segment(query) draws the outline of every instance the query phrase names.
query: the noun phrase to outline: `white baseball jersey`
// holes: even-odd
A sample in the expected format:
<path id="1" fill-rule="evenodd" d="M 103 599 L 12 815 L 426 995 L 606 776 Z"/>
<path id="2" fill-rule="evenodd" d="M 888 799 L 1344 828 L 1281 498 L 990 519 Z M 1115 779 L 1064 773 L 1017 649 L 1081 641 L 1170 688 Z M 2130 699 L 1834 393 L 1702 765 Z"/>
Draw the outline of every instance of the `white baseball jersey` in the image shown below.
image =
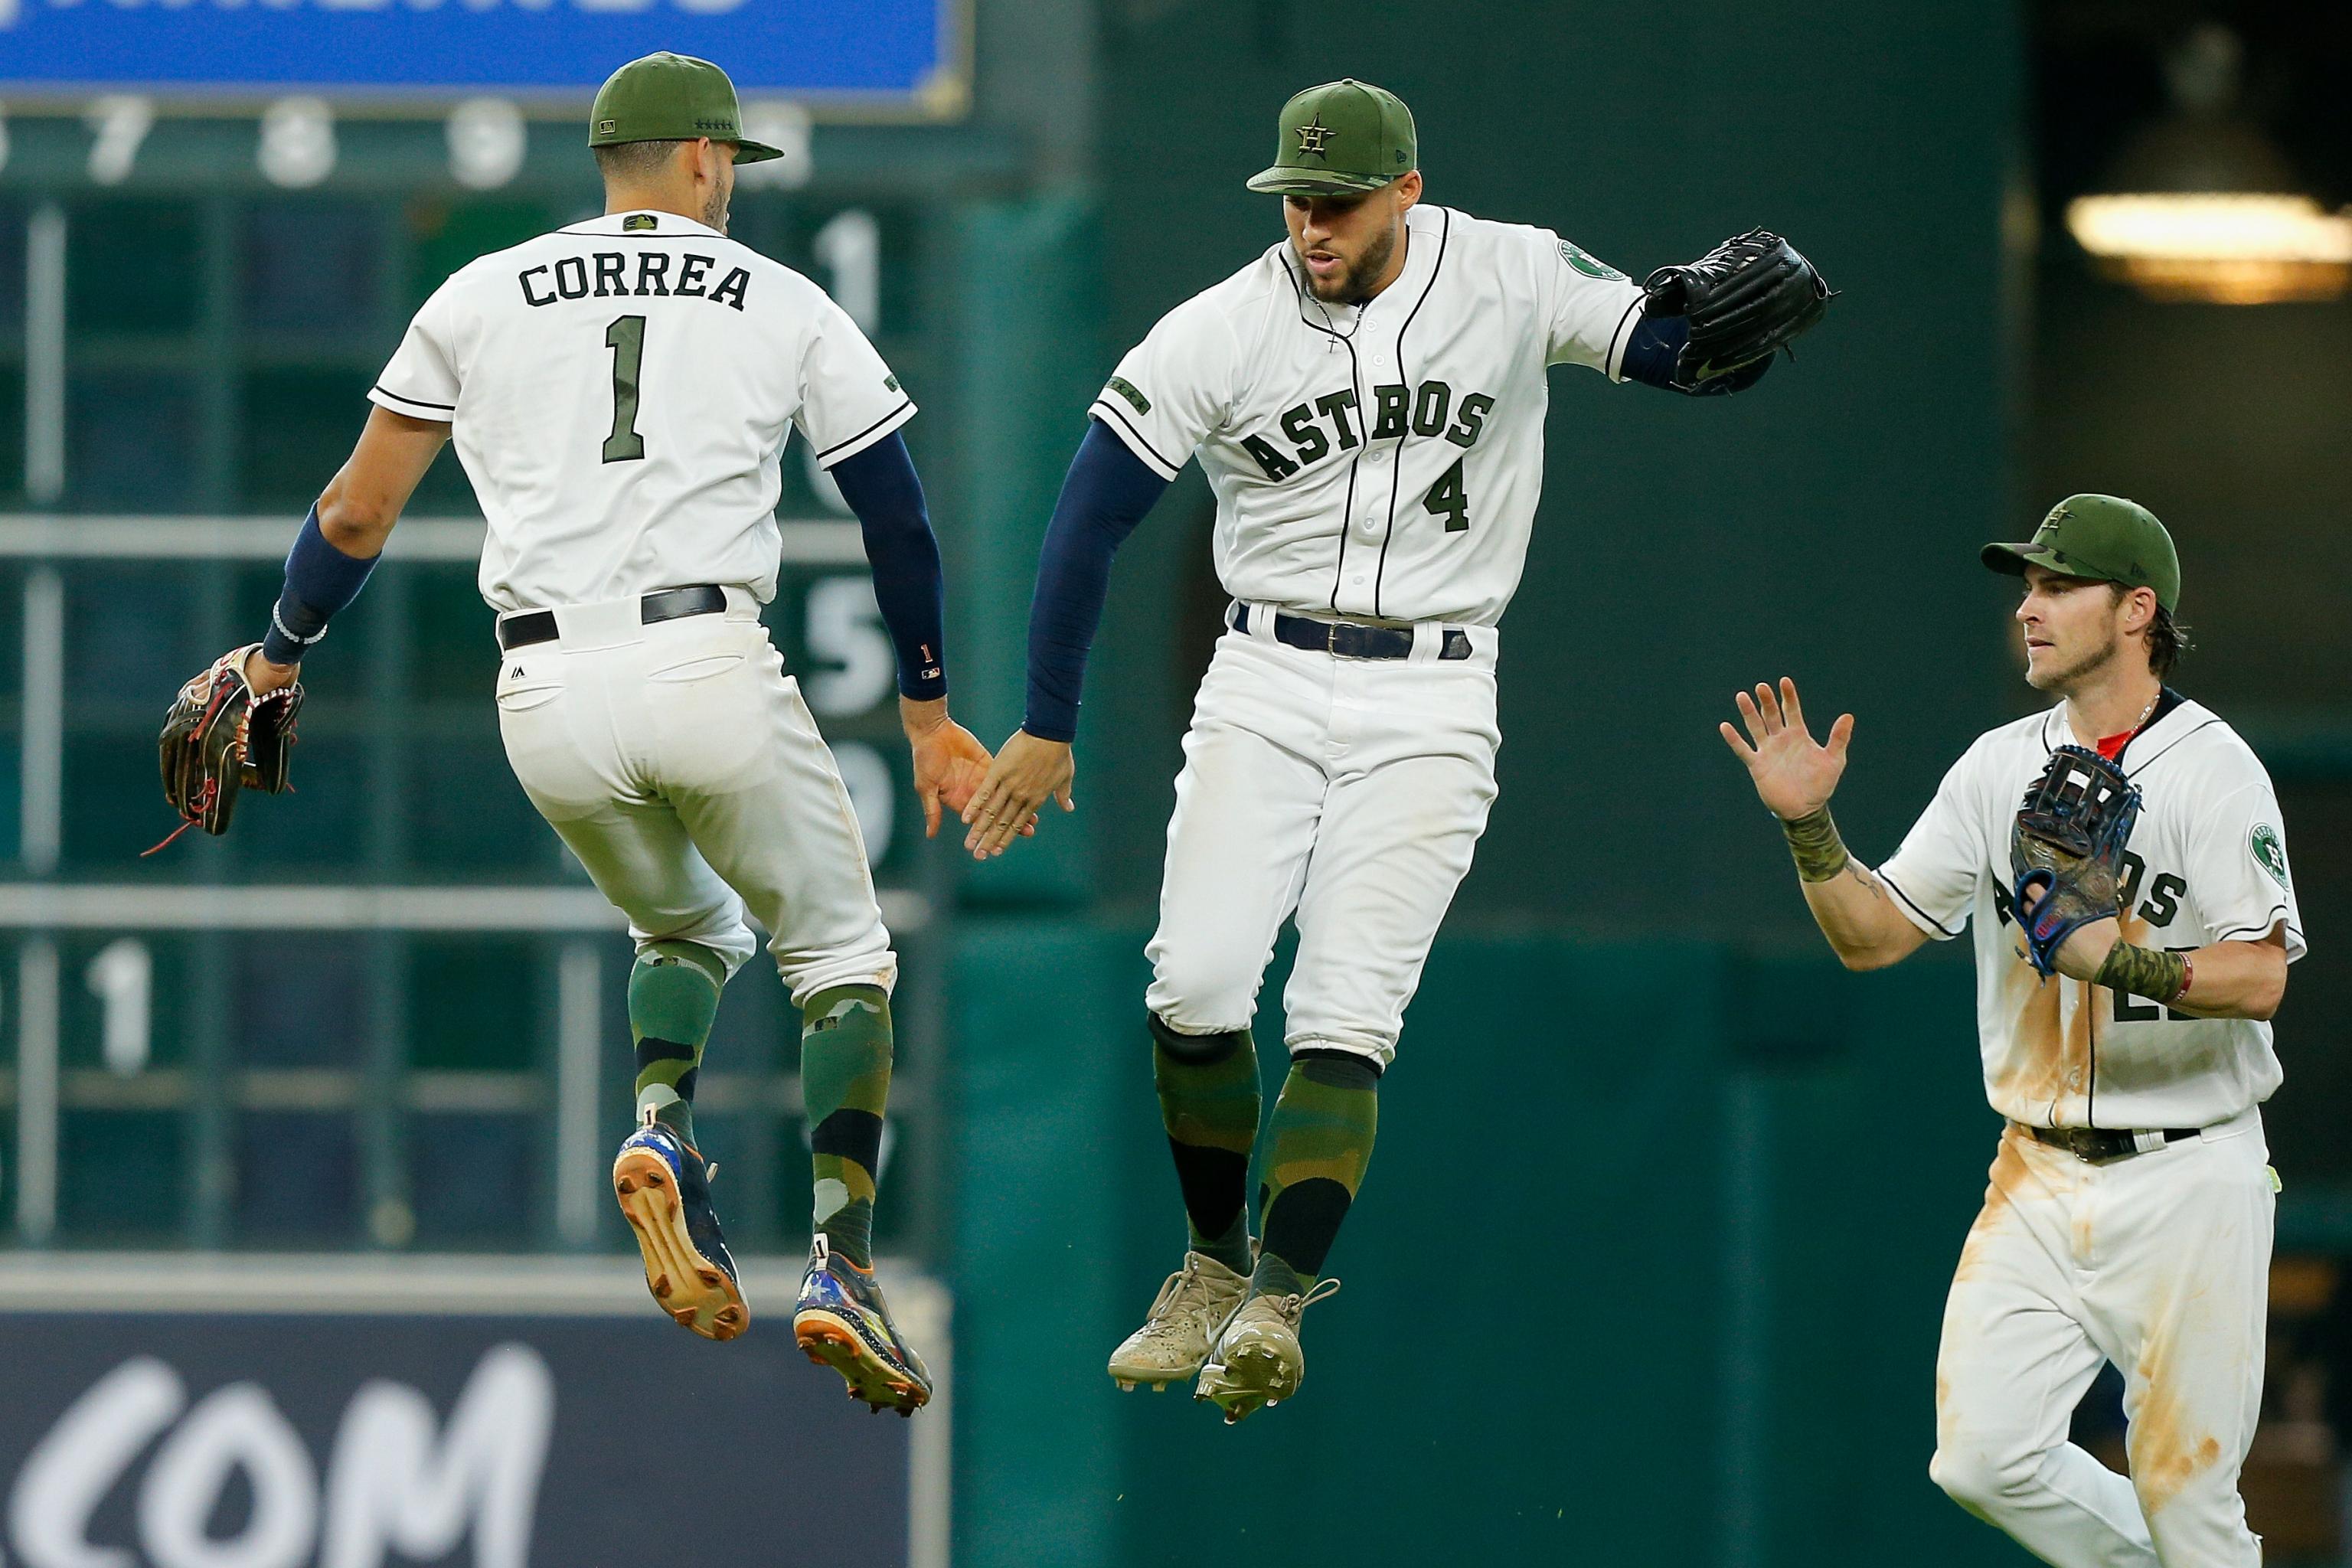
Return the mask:
<path id="1" fill-rule="evenodd" d="M 2240 1018 L 2196 1018 L 2063 976 L 2044 981 L 2027 963 L 2011 907 L 2010 830 L 2021 801 L 2056 746 L 2077 743 L 2061 706 L 1983 734 L 1948 772 L 1931 804 L 1880 872 L 1907 916 L 1935 939 L 1954 938 L 1973 918 L 1980 1042 L 1988 1096 L 1995 1110 L 2027 1125 L 2143 1129 L 2212 1126 L 2266 1100 L 2283 1078 L 2269 1023 Z M 2167 700 L 2167 707 L 2124 748 L 2118 762 L 2145 796 L 2125 860 L 2123 937 L 2138 944 L 2184 952 L 2225 940 L 2259 940 L 2282 924 L 2290 963 L 2305 952 L 2275 794 L 2264 768 L 2238 733 L 2200 703 Z"/>
<path id="2" fill-rule="evenodd" d="M 914 405 L 854 321 L 810 279 L 701 224 L 669 213 L 635 212 L 603 216 L 480 258 L 453 274 L 423 306 L 369 397 L 396 414 L 452 424 L 457 451 L 489 526 L 478 579 L 484 597 L 499 611 L 614 600 L 668 586 L 710 584 L 748 587 L 761 603 L 773 596 L 779 570 L 779 458 L 790 428 L 797 426 L 827 467 L 879 441 L 914 415 Z"/>
<path id="3" fill-rule="evenodd" d="M 1213 556 L 1222 584 L 1235 599 L 1321 616 L 1495 626 L 1521 577 L 1541 485 L 1548 364 L 1584 363 L 1616 379 L 1643 297 L 1641 289 L 1550 232 L 1425 205 L 1410 209 L 1402 276 L 1360 308 L 1315 300 L 1286 237 L 1236 274 L 1171 310 L 1126 358 L 1090 410 L 1153 469 L 1170 479 L 1196 453 L 1219 502 Z"/>

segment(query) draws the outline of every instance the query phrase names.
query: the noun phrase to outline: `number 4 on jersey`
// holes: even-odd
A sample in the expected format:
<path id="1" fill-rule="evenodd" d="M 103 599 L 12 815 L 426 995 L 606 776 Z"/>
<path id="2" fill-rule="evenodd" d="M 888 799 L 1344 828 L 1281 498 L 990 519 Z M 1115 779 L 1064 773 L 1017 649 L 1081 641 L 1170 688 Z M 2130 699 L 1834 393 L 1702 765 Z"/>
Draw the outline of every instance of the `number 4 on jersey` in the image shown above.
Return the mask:
<path id="1" fill-rule="evenodd" d="M 1444 531 L 1449 532 L 1465 531 L 1470 525 L 1464 471 L 1464 459 L 1456 459 L 1427 494 L 1423 502 L 1424 510 L 1432 515 L 1447 518 Z"/>
<path id="2" fill-rule="evenodd" d="M 646 322 L 645 316 L 628 315 L 612 321 L 605 335 L 605 345 L 613 351 L 613 419 L 611 432 L 601 446 L 603 463 L 642 459 L 646 454 L 645 441 L 635 428 L 640 396 L 639 383 Z"/>

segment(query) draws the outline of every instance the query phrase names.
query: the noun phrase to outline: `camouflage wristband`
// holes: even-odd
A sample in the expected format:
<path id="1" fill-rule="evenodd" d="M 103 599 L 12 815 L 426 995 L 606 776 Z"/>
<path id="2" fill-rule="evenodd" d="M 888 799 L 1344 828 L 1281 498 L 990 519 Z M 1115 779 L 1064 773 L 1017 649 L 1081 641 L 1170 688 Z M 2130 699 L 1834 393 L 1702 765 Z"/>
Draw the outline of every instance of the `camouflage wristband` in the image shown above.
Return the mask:
<path id="1" fill-rule="evenodd" d="M 2186 954 L 2146 948 L 2118 939 L 2094 978 L 2094 984 L 2118 993 L 2132 994 L 2158 1004 L 2174 1002 L 2188 987 L 2189 962 Z"/>
<path id="2" fill-rule="evenodd" d="M 1801 880 L 1810 883 L 1827 882 L 1841 874 L 1853 858 L 1839 834 L 1827 805 L 1798 818 L 1782 820 L 1781 825 Z"/>

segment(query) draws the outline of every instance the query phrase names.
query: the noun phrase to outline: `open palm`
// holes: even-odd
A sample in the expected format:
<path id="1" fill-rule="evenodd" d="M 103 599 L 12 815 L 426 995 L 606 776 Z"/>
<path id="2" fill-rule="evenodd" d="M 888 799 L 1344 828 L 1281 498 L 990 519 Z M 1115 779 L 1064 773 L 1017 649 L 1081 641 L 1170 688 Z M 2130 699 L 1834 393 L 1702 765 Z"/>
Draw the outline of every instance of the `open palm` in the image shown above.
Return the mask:
<path id="1" fill-rule="evenodd" d="M 1831 727 L 1824 744 L 1815 742 L 1806 727 L 1793 679 L 1783 677 L 1778 692 L 1764 683 L 1735 697 L 1748 739 L 1727 721 L 1719 724 L 1719 731 L 1748 769 L 1761 801 L 1777 816 L 1788 821 L 1806 816 L 1827 805 L 1843 772 L 1854 721 L 1851 714 L 1841 715 Z"/>

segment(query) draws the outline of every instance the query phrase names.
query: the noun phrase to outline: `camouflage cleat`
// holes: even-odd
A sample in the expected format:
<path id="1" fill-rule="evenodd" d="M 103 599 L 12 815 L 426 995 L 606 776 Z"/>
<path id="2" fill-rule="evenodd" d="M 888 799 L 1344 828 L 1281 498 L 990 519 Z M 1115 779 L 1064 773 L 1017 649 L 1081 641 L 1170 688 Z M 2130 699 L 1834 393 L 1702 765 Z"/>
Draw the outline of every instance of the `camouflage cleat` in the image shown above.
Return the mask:
<path id="1" fill-rule="evenodd" d="M 813 1363 L 833 1368 L 844 1377 L 851 1398 L 864 1401 L 875 1414 L 888 1407 L 908 1417 L 929 1400 L 933 1387 L 922 1362 L 897 1331 L 873 1270 L 856 1266 L 832 1251 L 825 1236 L 817 1235 L 793 1318 L 796 1342 Z"/>
<path id="2" fill-rule="evenodd" d="M 1220 1329 L 1246 1296 L 1249 1278 L 1197 1251 L 1188 1251 L 1182 1268 L 1167 1279 L 1151 1307 L 1145 1323 L 1120 1344 L 1109 1358 L 1108 1372 L 1123 1392 L 1141 1383 L 1163 1392 L 1171 1381 L 1193 1377 L 1200 1370 Z"/>
<path id="3" fill-rule="evenodd" d="M 709 1195 L 709 1178 L 715 1170 L 696 1150 L 651 1118 L 622 1144 L 612 1172 L 616 1199 L 639 1244 L 650 1292 L 676 1321 L 708 1340 L 734 1339 L 748 1327 L 749 1312 Z"/>
<path id="4" fill-rule="evenodd" d="M 1339 1281 L 1327 1279 L 1302 1295 L 1255 1295 L 1247 1299 L 1223 1327 L 1197 1383 L 1195 1398 L 1217 1404 L 1230 1426 L 1262 1406 L 1270 1407 L 1293 1395 L 1303 1381 L 1304 1355 L 1297 1331 L 1306 1308 L 1338 1292 Z"/>

